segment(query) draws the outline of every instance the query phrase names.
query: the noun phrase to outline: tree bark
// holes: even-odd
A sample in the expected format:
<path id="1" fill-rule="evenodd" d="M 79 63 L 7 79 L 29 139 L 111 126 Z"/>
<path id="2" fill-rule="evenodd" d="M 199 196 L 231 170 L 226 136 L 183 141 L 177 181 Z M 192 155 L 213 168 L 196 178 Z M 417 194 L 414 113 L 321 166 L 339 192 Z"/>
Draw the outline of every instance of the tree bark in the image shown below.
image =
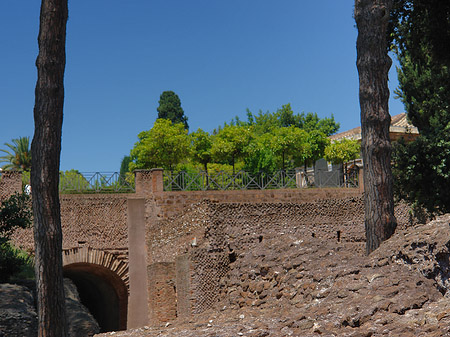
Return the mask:
<path id="1" fill-rule="evenodd" d="M 58 186 L 59 182 L 59 169 L 61 145 L 61 134 L 63 115 L 65 54 L 66 25 L 68 14 L 67 0 L 42 0 L 40 15 L 40 29 L 38 38 L 39 52 L 36 62 L 38 77 L 35 92 L 35 104 L 34 111 L 35 131 L 32 143 L 32 160 L 31 179 L 34 221 L 35 255 L 35 265 L 39 327 L 38 336 L 64 337 L 68 335 L 65 313 L 65 303 L 63 283 L 62 260 L 62 237 Z"/>
<path id="2" fill-rule="evenodd" d="M 355 18 L 358 30 L 357 47 L 357 64 L 360 85 L 359 94 L 361 113 L 362 139 L 362 150 L 364 166 L 364 183 L 366 250 L 367 255 L 374 250 L 394 233 L 396 226 L 396 220 L 394 214 L 393 189 L 393 182 L 391 168 L 391 145 L 389 135 L 390 117 L 388 107 L 389 94 L 388 83 L 388 72 L 392 62 L 388 55 L 388 49 L 387 32 L 390 10 L 392 6 L 392 0 L 355 0 Z"/>

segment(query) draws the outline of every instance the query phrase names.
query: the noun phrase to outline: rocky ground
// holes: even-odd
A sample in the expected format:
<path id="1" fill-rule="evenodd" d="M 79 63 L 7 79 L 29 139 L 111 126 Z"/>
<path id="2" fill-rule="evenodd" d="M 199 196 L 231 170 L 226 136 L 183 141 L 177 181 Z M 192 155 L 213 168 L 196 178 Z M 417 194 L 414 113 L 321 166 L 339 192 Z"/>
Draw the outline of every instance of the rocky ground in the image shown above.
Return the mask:
<path id="1" fill-rule="evenodd" d="M 33 281 L 24 281 L 22 285 L 16 284 L 0 284 L 0 337 L 36 337 L 38 326 L 36 308 L 34 295 L 35 289 L 35 285 Z M 65 278 L 64 285 L 66 298 L 65 299 L 70 337 L 87 337 L 92 336 L 100 331 L 98 324 L 86 308 L 81 304 L 78 292 L 75 285 L 69 280 Z"/>
<path id="2" fill-rule="evenodd" d="M 262 234 L 258 243 L 250 249 L 236 250 L 236 257 L 227 276 L 221 280 L 221 301 L 215 309 L 193 317 L 189 320 L 172 322 L 160 327 L 143 327 L 139 329 L 101 334 L 96 336 L 261 336 L 450 336 L 450 215 L 445 215 L 427 224 L 399 229 L 392 238 L 383 243 L 380 248 L 367 257 L 363 253 L 364 242 L 343 242 L 337 239 L 324 240 L 295 227 Z"/>

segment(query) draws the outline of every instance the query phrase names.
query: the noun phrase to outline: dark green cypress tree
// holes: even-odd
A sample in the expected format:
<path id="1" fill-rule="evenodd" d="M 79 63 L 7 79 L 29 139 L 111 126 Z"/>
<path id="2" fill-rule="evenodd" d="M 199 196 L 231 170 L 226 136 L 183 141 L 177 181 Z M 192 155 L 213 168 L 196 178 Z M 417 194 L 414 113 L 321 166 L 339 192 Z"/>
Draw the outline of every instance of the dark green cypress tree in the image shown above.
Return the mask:
<path id="1" fill-rule="evenodd" d="M 172 121 L 172 123 L 182 123 L 187 131 L 189 128 L 187 121 L 188 119 L 184 114 L 184 112 L 182 108 L 180 99 L 177 94 L 172 91 L 165 91 L 160 95 L 159 106 L 157 109 L 158 113 L 158 119 L 167 119 Z"/>
<path id="2" fill-rule="evenodd" d="M 400 142 L 394 148 L 394 158 L 395 190 L 397 196 L 414 204 L 419 211 L 425 209 L 434 214 L 450 212 L 450 163 L 450 54 L 449 50 L 450 38 L 450 2 L 439 0 L 397 0 L 391 16 L 395 50 L 400 64 L 398 71 L 399 87 L 396 93 L 404 104 L 409 120 L 419 129 L 420 137 L 414 142 L 407 144 Z"/>

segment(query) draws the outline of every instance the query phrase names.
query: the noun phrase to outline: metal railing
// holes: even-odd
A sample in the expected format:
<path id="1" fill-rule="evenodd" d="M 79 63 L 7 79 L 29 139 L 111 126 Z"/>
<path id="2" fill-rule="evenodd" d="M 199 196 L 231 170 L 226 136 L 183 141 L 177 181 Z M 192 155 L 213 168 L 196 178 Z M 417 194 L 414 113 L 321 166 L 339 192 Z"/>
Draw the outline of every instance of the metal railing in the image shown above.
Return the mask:
<path id="1" fill-rule="evenodd" d="M 108 172 L 104 173 L 98 172 L 87 172 L 85 173 L 73 172 L 60 173 L 59 192 L 64 193 L 130 193 L 135 191 L 135 188 L 122 176 L 117 172 Z"/>
<path id="2" fill-rule="evenodd" d="M 164 171 L 163 175 L 164 185 L 164 191 L 187 191 L 210 190 L 257 190 L 295 188 L 318 187 L 358 187 L 358 175 L 356 171 L 352 171 L 347 175 L 337 171 L 329 172 L 324 172 L 329 175 L 315 176 L 313 172 L 309 172 L 305 174 L 303 170 L 298 169 L 296 170 L 283 170 L 277 171 L 271 174 L 263 173 L 252 174 L 245 171 L 239 171 L 234 173 L 222 171 L 218 172 L 212 172 L 198 171 L 194 172 L 178 171 Z"/>
<path id="3" fill-rule="evenodd" d="M 258 189 L 262 190 L 267 189 L 295 188 L 299 187 L 298 175 L 299 171 L 293 170 L 281 170 L 272 174 L 262 173 L 254 174 L 244 171 L 239 171 L 234 173 L 222 171 L 218 172 L 207 172 L 203 171 L 193 172 L 180 171 L 176 172 L 172 171 L 164 171 L 164 191 L 214 190 L 253 190 Z"/>

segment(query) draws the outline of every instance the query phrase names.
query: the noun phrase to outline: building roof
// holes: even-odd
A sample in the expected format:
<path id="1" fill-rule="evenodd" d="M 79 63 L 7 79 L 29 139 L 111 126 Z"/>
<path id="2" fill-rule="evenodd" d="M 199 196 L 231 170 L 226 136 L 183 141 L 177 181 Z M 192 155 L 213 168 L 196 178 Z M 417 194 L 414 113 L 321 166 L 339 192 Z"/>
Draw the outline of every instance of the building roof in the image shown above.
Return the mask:
<path id="1" fill-rule="evenodd" d="M 406 113 L 402 113 L 391 117 L 391 122 L 389 131 L 391 140 L 393 141 L 403 138 L 408 141 L 412 140 L 418 136 L 419 132 L 417 128 L 408 122 L 407 118 Z M 361 126 L 336 134 L 329 137 L 330 141 L 337 141 L 343 139 L 350 139 L 361 140 Z"/>

